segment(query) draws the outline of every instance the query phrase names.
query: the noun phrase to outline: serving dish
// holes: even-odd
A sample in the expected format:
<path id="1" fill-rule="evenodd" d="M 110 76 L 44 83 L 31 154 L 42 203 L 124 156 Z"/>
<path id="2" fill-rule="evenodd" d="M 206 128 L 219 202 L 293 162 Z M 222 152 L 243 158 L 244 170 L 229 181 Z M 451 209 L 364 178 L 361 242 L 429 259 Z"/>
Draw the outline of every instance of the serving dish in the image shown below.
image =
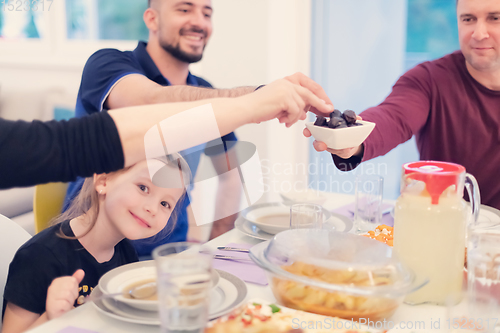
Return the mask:
<path id="1" fill-rule="evenodd" d="M 262 268 L 266 271 L 269 283 L 274 295 L 280 304 L 295 309 L 352 320 L 369 319 L 373 321 L 386 319 L 392 315 L 401 304 L 405 295 L 423 286 L 426 282 L 415 286 L 413 272 L 392 256 L 392 248 L 377 241 L 359 235 L 321 230 L 303 229 L 285 231 L 278 234 L 271 240 L 255 245 L 250 251 L 250 257 Z"/>
<path id="2" fill-rule="evenodd" d="M 317 126 L 312 122 L 306 123 L 306 126 L 316 140 L 324 142 L 328 148 L 335 149 L 342 149 L 358 147 L 369 135 L 375 127 L 375 123 L 361 120 L 356 121 L 362 125 L 358 126 L 355 126 L 343 128 L 336 128 L 334 129 L 326 127 Z"/>

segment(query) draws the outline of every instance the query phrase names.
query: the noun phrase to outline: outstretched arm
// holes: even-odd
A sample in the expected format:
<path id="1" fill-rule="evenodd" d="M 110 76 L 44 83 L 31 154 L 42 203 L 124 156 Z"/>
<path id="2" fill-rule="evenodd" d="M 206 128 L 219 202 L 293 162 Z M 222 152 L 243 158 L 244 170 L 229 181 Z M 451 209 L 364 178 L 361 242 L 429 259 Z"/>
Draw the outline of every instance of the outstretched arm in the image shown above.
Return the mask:
<path id="1" fill-rule="evenodd" d="M 216 89 L 183 85 L 162 86 L 142 75 L 138 74 L 130 74 L 123 78 L 114 86 L 105 102 L 106 109 L 114 109 L 132 106 L 173 102 L 179 102 L 194 101 L 213 98 L 234 97 L 238 97 L 253 92 L 256 87 L 239 87 L 231 89 Z"/>
<path id="2" fill-rule="evenodd" d="M 109 113 L 114 120 L 120 136 L 125 158 L 125 165 L 131 165 L 145 158 L 144 145 L 144 136 L 149 129 L 171 116 L 204 104 L 211 104 L 218 127 L 221 136 L 229 133 L 243 125 L 253 123 L 258 123 L 276 118 L 288 127 L 300 120 L 305 119 L 307 110 L 312 109 L 318 114 L 326 115 L 333 110 L 333 106 L 328 104 L 306 88 L 292 83 L 285 79 L 280 79 L 253 93 L 236 98 L 222 98 L 189 102 L 159 104 L 127 108 L 109 111 Z M 194 129 L 188 124 L 179 124 L 185 126 L 186 132 L 193 133 L 204 129 Z M 185 149 L 190 147 L 181 147 Z"/>
<path id="3" fill-rule="evenodd" d="M 28 186 L 48 182 L 73 180 L 78 176 L 87 177 L 95 173 L 111 172 L 145 159 L 144 137 L 149 130 L 171 116 L 204 104 L 211 104 L 220 135 L 228 134 L 244 124 L 258 123 L 276 118 L 288 127 L 298 121 L 306 118 L 306 111 L 311 110 L 317 114 L 327 116 L 334 107 L 307 88 L 315 84 L 313 80 L 301 78 L 301 85 L 295 84 L 286 79 L 278 80 L 252 93 L 236 98 L 221 98 L 189 102 L 157 104 L 124 108 L 68 121 L 34 122 L 14 122 L 0 119 L 0 188 L 7 188 L 17 186 Z M 188 122 L 177 126 L 186 133 L 201 129 L 194 129 Z M 181 147 L 185 150 L 191 146 Z"/>

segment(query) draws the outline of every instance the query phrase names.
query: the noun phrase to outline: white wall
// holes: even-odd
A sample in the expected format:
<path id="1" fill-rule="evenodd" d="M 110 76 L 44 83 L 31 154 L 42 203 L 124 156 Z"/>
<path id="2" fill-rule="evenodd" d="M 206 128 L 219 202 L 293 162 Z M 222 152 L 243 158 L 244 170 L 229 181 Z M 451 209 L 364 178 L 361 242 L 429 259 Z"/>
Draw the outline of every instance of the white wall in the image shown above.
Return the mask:
<path id="1" fill-rule="evenodd" d="M 206 56 L 202 64 L 201 73 L 217 87 L 229 87 L 241 85 L 258 85 L 270 82 L 299 71 L 309 75 L 310 55 L 310 0 L 214 0 L 214 36 L 207 50 Z M 277 163 L 294 163 L 307 161 L 308 141 L 301 135 L 304 124 L 297 124 L 288 129 L 276 121 L 263 124 L 246 126 L 236 131 L 239 138 L 256 144 L 258 151 L 264 165 L 273 165 Z M 279 183 L 295 181 L 296 175 L 265 175 L 270 184 L 274 181 Z M 273 191 L 267 193 L 267 200 L 278 200 L 277 192 Z"/>
<path id="2" fill-rule="evenodd" d="M 214 14 L 214 33 L 202 61 L 192 66 L 192 72 L 202 76 L 211 82 L 214 86 L 223 88 L 244 85 L 260 85 L 299 71 L 309 74 L 310 28 L 310 0 L 213 0 Z M 44 91 L 48 89 L 59 89 L 76 96 L 84 63 L 88 56 L 98 49 L 105 47 L 116 47 L 122 49 L 133 49 L 136 43 L 88 42 L 72 43 L 64 40 L 63 34 L 64 22 L 51 21 L 64 11 L 64 2 L 60 1 L 47 15 L 51 15 L 46 32 L 46 43 L 28 43 L 0 41 L 0 97 L 12 91 L 24 91 L 26 99 L 30 97 L 34 91 Z M 236 131 L 239 138 L 253 143 L 257 146 L 259 155 L 265 164 L 307 162 L 309 143 L 301 134 L 304 126 L 297 124 L 288 129 L 274 121 L 265 124 L 245 126 Z M 283 182 L 295 181 L 296 175 L 279 175 L 267 181 Z M 266 194 L 267 199 L 278 200 L 278 195 L 274 192 Z M 304 180 L 307 175 L 300 175 Z"/>
<path id="3" fill-rule="evenodd" d="M 200 66 L 193 71 L 206 78 L 216 87 L 226 88 L 243 85 L 258 85 L 267 83 L 299 71 L 309 75 L 310 53 L 310 0 L 213 0 L 214 14 L 214 33 Z M 267 123 L 256 125 L 246 125 L 236 131 L 238 138 L 255 144 L 263 165 L 267 167 L 274 165 L 282 166 L 288 164 L 307 163 L 309 144 L 307 139 L 302 136 L 303 123 L 295 125 L 288 129 L 277 121 L 272 121 Z M 275 184 L 289 184 L 301 179 L 305 185 L 307 175 L 283 174 L 278 166 L 278 174 L 265 173 L 268 168 L 264 168 L 264 178 L 267 190 L 262 201 L 280 201 L 279 192 L 273 189 L 281 188 Z M 214 188 L 197 188 L 193 193 L 194 199 L 213 197 Z M 206 214 L 213 215 L 213 204 L 207 200 Z"/>

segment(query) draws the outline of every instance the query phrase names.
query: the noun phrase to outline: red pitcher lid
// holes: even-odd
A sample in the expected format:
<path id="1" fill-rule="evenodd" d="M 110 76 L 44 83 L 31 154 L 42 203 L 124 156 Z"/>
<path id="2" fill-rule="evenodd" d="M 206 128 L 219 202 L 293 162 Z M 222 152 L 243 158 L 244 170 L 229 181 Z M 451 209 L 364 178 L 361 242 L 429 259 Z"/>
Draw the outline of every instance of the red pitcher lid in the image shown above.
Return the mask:
<path id="1" fill-rule="evenodd" d="M 463 166 L 453 163 L 434 161 L 421 161 L 417 162 L 411 162 L 403 165 L 404 173 L 409 178 L 425 182 L 427 191 L 431 197 L 432 204 L 439 204 L 439 198 L 445 189 L 454 184 L 458 184 L 459 180 L 459 176 L 465 172 L 465 168 Z"/>

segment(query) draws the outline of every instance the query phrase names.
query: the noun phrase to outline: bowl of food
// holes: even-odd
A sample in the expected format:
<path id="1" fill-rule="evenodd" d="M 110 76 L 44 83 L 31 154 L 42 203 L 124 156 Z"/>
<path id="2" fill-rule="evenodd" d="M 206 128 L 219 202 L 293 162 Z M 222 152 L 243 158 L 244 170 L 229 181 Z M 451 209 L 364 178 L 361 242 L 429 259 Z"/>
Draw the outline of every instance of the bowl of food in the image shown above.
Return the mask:
<path id="1" fill-rule="evenodd" d="M 104 295 L 123 293 L 113 298 L 117 301 L 138 309 L 149 311 L 158 311 L 158 299 L 156 291 L 156 268 L 154 260 L 141 261 L 121 266 L 114 269 L 108 272 L 101 277 L 98 284 L 101 290 Z M 212 288 L 216 287 L 219 281 L 220 277 L 216 270 L 212 270 L 212 277 L 211 282 Z M 134 292 L 130 293 L 131 289 Z"/>
<path id="2" fill-rule="evenodd" d="M 373 321 L 383 320 L 391 316 L 401 304 L 405 295 L 425 285 L 415 285 L 413 272 L 392 255 L 392 249 L 385 244 L 359 235 L 321 230 L 304 229 L 283 231 L 270 240 L 259 244 L 250 249 L 250 258 L 266 271 L 271 290 L 280 304 L 299 310 L 351 320 L 369 319 Z"/>
<path id="3" fill-rule="evenodd" d="M 263 231 L 272 234 L 276 234 L 282 231 L 290 229 L 290 207 L 278 202 L 273 203 L 267 203 L 254 205 L 240 212 L 242 217 L 256 226 Z M 323 221 L 325 222 L 329 220 L 332 215 L 328 210 L 322 208 L 323 214 Z"/>
<path id="4" fill-rule="evenodd" d="M 342 149 L 358 147 L 362 143 L 363 143 L 373 130 L 376 123 L 360 120 L 358 120 L 355 113 L 350 110 L 346 110 L 343 114 L 336 110 L 330 114 L 330 118 L 318 117 L 315 122 L 306 123 L 306 126 L 317 141 L 323 141 L 330 149 Z"/>

